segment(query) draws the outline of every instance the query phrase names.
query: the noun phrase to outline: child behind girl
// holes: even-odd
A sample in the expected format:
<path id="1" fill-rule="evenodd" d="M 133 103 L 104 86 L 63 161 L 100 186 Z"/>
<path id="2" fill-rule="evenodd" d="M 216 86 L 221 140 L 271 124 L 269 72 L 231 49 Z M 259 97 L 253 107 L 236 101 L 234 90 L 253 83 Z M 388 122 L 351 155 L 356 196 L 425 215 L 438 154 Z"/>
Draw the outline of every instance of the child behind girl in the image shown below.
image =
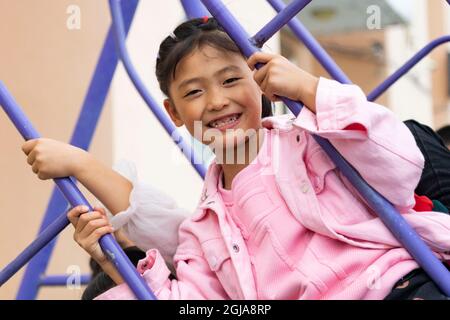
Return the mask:
<path id="1" fill-rule="evenodd" d="M 160 46 L 156 74 L 162 91 L 167 97 L 163 104 L 176 126 L 185 126 L 196 139 L 211 147 L 217 157 L 208 169 L 201 198 L 196 212 L 182 223 L 178 232 L 178 246 L 174 258 L 177 279 L 169 279 L 170 272 L 157 248 L 148 250 L 145 258 L 139 262 L 138 269 L 159 299 L 384 299 L 395 293 L 395 298 L 416 298 L 409 291 L 403 295 L 401 290 L 417 279 L 417 264 L 366 204 L 313 139 L 312 133 L 328 139 L 366 181 L 392 203 L 441 260 L 447 260 L 450 247 L 450 217 L 436 212 L 414 212 L 414 190 L 420 178 L 424 159 L 407 127 L 385 108 L 367 101 L 362 91 L 355 85 L 345 85 L 309 74 L 279 55 L 256 52 L 247 62 L 234 43 L 213 19 L 194 19 L 180 25 Z M 102 165 L 87 153 L 76 148 L 50 140 L 41 139 L 27 142 L 23 148 L 34 171 L 43 179 L 73 175 L 95 195 L 112 213 L 128 217 L 129 233 L 145 231 L 146 226 L 140 222 L 157 213 L 146 212 L 152 201 L 158 201 L 151 188 L 142 183 L 129 180 Z M 86 215 L 87 208 L 76 207 L 67 214 L 75 229 L 75 239 L 102 267 L 118 285 L 100 296 L 99 299 L 133 299 L 133 294 L 99 248 L 98 239 L 113 230 L 103 214 L 96 212 Z M 288 115 L 261 119 L 261 95 L 275 101 L 279 95 L 303 102 L 305 106 L 296 119 Z M 445 297 L 435 285 L 420 298 Z M 259 70 L 253 69 L 256 63 L 266 64 Z M 173 205 L 167 201 L 167 208 L 174 209 Z M 167 225 L 167 232 L 175 232 Z"/>

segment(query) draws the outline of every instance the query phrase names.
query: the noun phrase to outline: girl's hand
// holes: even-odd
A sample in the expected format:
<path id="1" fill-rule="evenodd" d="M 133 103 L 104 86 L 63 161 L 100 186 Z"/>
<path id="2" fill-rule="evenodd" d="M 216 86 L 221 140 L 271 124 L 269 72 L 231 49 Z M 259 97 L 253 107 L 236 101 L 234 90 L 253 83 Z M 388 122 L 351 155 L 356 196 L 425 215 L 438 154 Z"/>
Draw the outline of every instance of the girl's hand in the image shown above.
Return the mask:
<path id="1" fill-rule="evenodd" d="M 75 228 L 74 239 L 96 262 L 102 265 L 108 262 L 106 255 L 103 252 L 98 242 L 100 238 L 104 235 L 114 232 L 112 225 L 108 221 L 106 214 L 103 208 L 94 208 L 94 211 L 88 213 L 88 208 L 84 206 L 77 206 L 69 211 L 67 215 L 69 220 Z"/>
<path id="2" fill-rule="evenodd" d="M 71 176 L 75 176 L 82 166 L 81 164 L 83 159 L 87 153 L 83 150 L 74 146 L 54 140 L 41 138 L 42 139 L 35 139 L 25 142 L 22 147 L 23 152 L 28 156 L 27 161 L 32 167 L 33 172 L 37 174 L 39 178 L 43 180 Z"/>
<path id="3" fill-rule="evenodd" d="M 284 57 L 280 55 L 261 52 L 257 52 L 250 57 L 247 62 L 249 66 L 254 71 L 254 79 L 258 84 L 265 95 L 272 101 L 280 101 L 279 97 L 283 96 L 295 101 L 302 101 L 311 111 L 315 112 L 315 98 L 319 79 L 296 66 Z M 258 63 L 266 64 L 261 68 L 255 71 L 255 65 Z"/>

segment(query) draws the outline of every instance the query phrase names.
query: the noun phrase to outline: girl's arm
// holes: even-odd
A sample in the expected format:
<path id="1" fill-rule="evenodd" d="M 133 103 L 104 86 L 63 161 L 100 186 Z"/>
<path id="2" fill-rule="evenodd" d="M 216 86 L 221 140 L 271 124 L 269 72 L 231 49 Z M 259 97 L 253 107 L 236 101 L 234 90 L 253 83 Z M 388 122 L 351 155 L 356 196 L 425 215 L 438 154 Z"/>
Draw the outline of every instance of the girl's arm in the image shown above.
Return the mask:
<path id="1" fill-rule="evenodd" d="M 294 100 L 303 101 L 308 108 L 303 108 L 294 123 L 298 127 L 327 139 L 362 176 L 368 183 L 384 196 L 402 212 L 406 212 L 415 205 L 414 190 L 420 178 L 424 162 L 423 156 L 417 146 L 411 133 L 403 123 L 396 118 L 394 114 L 384 107 L 368 101 L 360 88 L 355 85 L 341 84 L 335 81 L 315 77 L 302 70 L 280 55 L 258 52 L 248 59 L 248 63 L 251 69 L 257 63 L 266 63 L 263 67 L 255 72 L 254 77 L 264 93 L 272 100 L 277 100 L 277 96 L 284 96 Z M 313 140 L 309 139 L 312 144 L 317 144 Z"/>
<path id="2" fill-rule="evenodd" d="M 139 180 L 134 170 L 128 162 L 126 167 L 121 168 L 121 174 L 104 165 L 87 152 L 68 144 L 49 139 L 38 139 L 26 142 L 22 149 L 28 156 L 27 160 L 41 180 L 60 177 L 73 176 L 79 180 L 115 217 L 110 220 L 116 229 L 122 228 L 126 235 L 131 240 L 140 248 L 145 251 L 151 248 L 158 248 L 166 261 L 171 265 L 178 241 L 177 233 L 180 223 L 191 213 L 179 207 L 173 199 L 159 190 Z"/>
<path id="3" fill-rule="evenodd" d="M 188 228 L 180 228 L 180 244 L 176 257 L 176 271 L 178 280 L 169 280 L 170 271 L 158 250 L 154 249 L 148 251 L 146 258 L 140 261 L 137 268 L 159 299 L 229 299 L 228 295 L 204 256 L 199 242 Z M 85 214 L 88 208 L 80 206 L 69 211 L 68 217 L 75 228 L 74 240 L 98 262 L 104 271 L 119 285 L 101 295 L 100 299 L 134 299 L 133 294 L 113 265 L 102 252 L 98 242 L 100 237 L 113 231 L 107 219 L 104 211 L 100 208 L 90 214 Z"/>
<path id="4" fill-rule="evenodd" d="M 83 151 L 81 158 L 74 175 L 78 180 L 83 185 L 114 215 L 128 208 L 130 204 L 129 199 L 131 191 L 133 187 L 131 182 L 123 176 L 110 168 L 99 161 L 89 153 Z"/>
<path id="5" fill-rule="evenodd" d="M 91 192 L 98 200 L 104 204 L 113 215 L 128 208 L 129 204 L 129 198 L 132 187 L 131 182 L 121 175 L 103 164 L 86 151 L 68 144 L 50 139 L 34 139 L 26 142 L 21 148 L 27 156 L 27 161 L 32 167 L 33 172 L 37 174 L 40 179 L 44 180 L 69 176 L 73 176 Z"/>
<path id="6" fill-rule="evenodd" d="M 124 283 L 124 281 L 122 277 L 112 263 L 109 260 L 100 264 L 99 264 L 102 269 L 116 284 L 116 285 L 120 285 Z"/>
<path id="7" fill-rule="evenodd" d="M 238 296 L 235 292 L 233 297 L 229 295 L 201 251 L 199 251 L 200 243 L 199 245 L 193 237 L 185 242 L 190 248 L 189 250 L 179 250 L 175 258 L 177 267 L 176 270 L 177 279 L 169 280 L 170 272 L 158 250 L 154 249 L 147 251 L 147 255 L 145 259 L 139 261 L 137 269 L 142 275 L 159 300 L 201 300 L 205 299 L 212 300 L 234 299 L 243 298 Z M 95 298 L 101 300 L 122 300 L 135 299 L 134 295 L 129 288 L 126 283 L 122 284 L 111 289 Z"/>
<path id="8" fill-rule="evenodd" d="M 318 87 L 316 101 L 316 113 L 314 114 L 304 107 L 293 124 L 311 133 L 318 135 L 329 140 L 344 158 L 351 164 L 367 183 L 389 200 L 402 213 L 408 212 L 415 205 L 414 191 L 420 179 L 424 163 L 424 159 L 410 131 L 390 110 L 378 104 L 368 101 L 363 91 L 356 85 L 341 84 L 336 81 L 321 78 Z M 308 140 L 312 151 L 317 143 L 309 135 Z M 346 185 L 348 180 L 342 179 Z"/>

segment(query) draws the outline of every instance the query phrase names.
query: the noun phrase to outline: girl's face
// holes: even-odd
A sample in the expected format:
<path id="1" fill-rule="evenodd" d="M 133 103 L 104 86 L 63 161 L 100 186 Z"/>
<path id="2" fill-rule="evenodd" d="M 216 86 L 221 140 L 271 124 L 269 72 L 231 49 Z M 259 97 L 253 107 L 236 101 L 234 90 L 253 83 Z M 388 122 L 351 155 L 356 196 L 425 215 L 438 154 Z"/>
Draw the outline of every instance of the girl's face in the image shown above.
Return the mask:
<path id="1" fill-rule="evenodd" d="M 238 53 L 220 51 L 213 47 L 205 45 L 184 58 L 178 63 L 174 78 L 169 87 L 170 98 L 163 101 L 166 109 L 177 127 L 185 125 L 190 134 L 207 146 L 213 141 L 217 149 L 218 141 L 225 148 L 236 147 L 244 142 L 261 128 L 261 98 L 262 92 L 253 78 L 253 73 L 248 66 L 245 59 Z"/>

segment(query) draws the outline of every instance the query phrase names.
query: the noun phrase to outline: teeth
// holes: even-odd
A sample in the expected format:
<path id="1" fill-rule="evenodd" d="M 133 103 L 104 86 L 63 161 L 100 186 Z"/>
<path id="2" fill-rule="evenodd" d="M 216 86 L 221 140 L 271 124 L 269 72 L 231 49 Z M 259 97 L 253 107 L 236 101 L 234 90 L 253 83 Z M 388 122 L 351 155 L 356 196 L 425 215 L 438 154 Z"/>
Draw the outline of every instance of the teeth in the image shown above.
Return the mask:
<path id="1" fill-rule="evenodd" d="M 235 122 L 238 118 L 240 116 L 236 115 L 232 115 L 232 116 L 219 120 L 215 121 L 212 121 L 210 124 L 211 127 L 216 128 L 226 125 L 231 124 L 229 123 Z"/>

